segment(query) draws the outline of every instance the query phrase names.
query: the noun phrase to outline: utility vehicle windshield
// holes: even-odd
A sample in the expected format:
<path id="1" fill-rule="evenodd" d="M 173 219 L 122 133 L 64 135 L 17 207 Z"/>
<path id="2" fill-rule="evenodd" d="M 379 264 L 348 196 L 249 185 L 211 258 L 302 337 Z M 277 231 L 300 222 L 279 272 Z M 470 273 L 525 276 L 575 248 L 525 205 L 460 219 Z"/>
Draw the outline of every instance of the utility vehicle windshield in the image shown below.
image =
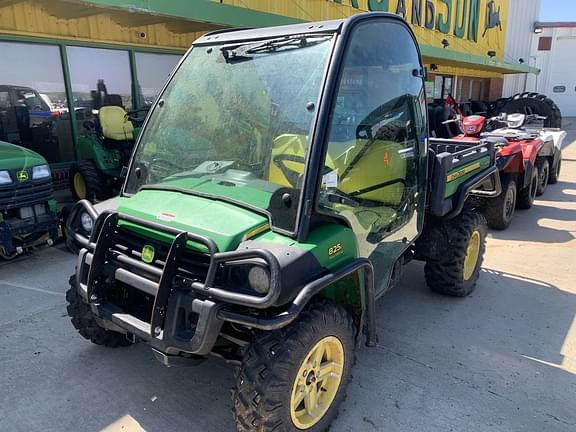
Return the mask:
<path id="1" fill-rule="evenodd" d="M 151 115 L 137 148 L 125 188 L 127 194 L 137 193 L 142 187 L 175 190 L 243 204 L 269 213 L 275 226 L 291 231 L 295 228 L 296 213 L 303 181 L 309 133 L 331 46 L 332 34 L 309 34 L 242 43 L 194 47 L 175 74 Z"/>

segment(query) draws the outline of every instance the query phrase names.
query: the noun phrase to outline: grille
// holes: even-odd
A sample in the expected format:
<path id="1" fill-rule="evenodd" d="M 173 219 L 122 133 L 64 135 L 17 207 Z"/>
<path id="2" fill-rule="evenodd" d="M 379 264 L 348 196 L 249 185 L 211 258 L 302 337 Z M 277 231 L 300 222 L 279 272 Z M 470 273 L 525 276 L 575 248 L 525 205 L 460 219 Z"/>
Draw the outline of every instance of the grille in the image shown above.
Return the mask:
<path id="1" fill-rule="evenodd" d="M 134 259 L 141 260 L 142 248 L 146 245 L 150 245 L 155 248 L 154 261 L 150 264 L 162 271 L 163 270 L 170 246 L 169 244 L 143 237 L 131 230 L 121 227 L 117 227 L 115 231 L 114 240 L 113 251 L 127 256 Z M 186 249 L 179 261 L 179 267 L 177 272 L 177 276 L 190 280 L 205 282 L 210 262 L 210 256 L 206 254 L 189 249 Z M 158 282 L 158 277 L 150 274 L 146 274 L 141 270 L 134 268 L 129 269 L 135 273 Z"/>
<path id="2" fill-rule="evenodd" d="M 7 210 L 29 206 L 36 204 L 43 203 L 53 198 L 53 194 L 52 179 L 50 178 L 39 180 L 32 180 L 32 170 L 29 168 L 28 173 L 30 180 L 19 182 L 16 177 L 18 170 L 13 170 L 9 173 L 14 180 L 12 184 L 0 186 L 0 210 Z"/>

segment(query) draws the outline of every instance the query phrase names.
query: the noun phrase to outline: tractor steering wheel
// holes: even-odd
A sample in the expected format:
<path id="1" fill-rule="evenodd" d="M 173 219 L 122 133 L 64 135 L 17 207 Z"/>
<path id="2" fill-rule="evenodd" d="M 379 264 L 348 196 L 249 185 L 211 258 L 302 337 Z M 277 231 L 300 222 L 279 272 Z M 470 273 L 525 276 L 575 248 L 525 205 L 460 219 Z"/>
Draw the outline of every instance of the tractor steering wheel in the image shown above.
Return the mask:
<path id="1" fill-rule="evenodd" d="M 145 112 L 147 113 L 150 109 L 150 107 L 144 107 L 146 108 L 142 108 L 135 110 L 130 111 L 126 113 L 127 119 L 134 123 L 141 124 L 144 120 L 146 116 L 142 117 L 137 117 L 133 115 L 141 112 Z"/>
<path id="2" fill-rule="evenodd" d="M 277 166 L 293 188 L 299 188 L 300 179 L 303 174 L 287 166 L 285 162 L 290 162 L 299 163 L 305 166 L 306 162 L 305 157 L 296 155 L 284 154 L 280 154 L 273 157 L 272 162 Z M 333 168 L 325 165 L 323 167 L 324 172 L 328 172 L 333 171 Z"/>
<path id="3" fill-rule="evenodd" d="M 272 161 L 281 172 L 288 181 L 293 188 L 297 188 L 300 179 L 302 174 L 287 166 L 286 163 L 287 162 L 301 163 L 304 167 L 306 162 L 304 157 L 295 155 L 285 154 L 281 154 L 274 156 Z"/>

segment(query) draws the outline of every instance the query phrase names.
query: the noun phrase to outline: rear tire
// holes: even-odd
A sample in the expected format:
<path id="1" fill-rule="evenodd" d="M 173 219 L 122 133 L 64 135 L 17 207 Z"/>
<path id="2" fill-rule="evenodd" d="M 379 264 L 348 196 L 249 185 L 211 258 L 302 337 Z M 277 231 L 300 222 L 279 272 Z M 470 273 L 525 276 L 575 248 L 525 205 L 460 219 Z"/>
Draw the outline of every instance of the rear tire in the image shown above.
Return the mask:
<path id="1" fill-rule="evenodd" d="M 355 336 L 356 332 L 353 317 L 343 306 L 324 300 L 311 304 L 293 324 L 279 330 L 257 333 L 244 355 L 242 365 L 237 374 L 237 384 L 233 394 L 234 414 L 237 430 L 241 432 L 259 432 L 326 431 L 338 413 L 338 407 L 345 397 L 346 386 L 350 378 L 354 357 Z M 311 411 L 316 417 L 307 415 Z"/>
<path id="2" fill-rule="evenodd" d="M 537 191 L 536 195 L 539 196 L 543 195 L 547 187 L 549 180 L 550 171 L 550 167 L 549 163 L 547 159 L 540 159 L 537 164 L 538 168 L 538 184 Z"/>
<path id="3" fill-rule="evenodd" d="M 550 170 L 550 174 L 548 182 L 548 184 L 554 184 L 558 183 L 560 175 L 562 159 L 562 153 L 560 152 L 559 158 L 557 163 L 555 167 L 554 167 Z"/>
<path id="4" fill-rule="evenodd" d="M 516 206 L 517 196 L 517 190 L 516 181 L 509 179 L 507 179 L 502 182 L 502 191 L 501 195 L 494 199 L 488 199 L 484 213 L 489 227 L 498 230 L 504 230 L 509 227 L 513 218 Z"/>
<path id="5" fill-rule="evenodd" d="M 465 210 L 457 217 L 439 224 L 438 229 L 444 230 L 448 242 L 448 246 L 439 258 L 427 261 L 425 267 L 425 276 L 427 284 L 432 291 L 445 295 L 460 297 L 468 296 L 474 291 L 479 275 L 485 250 L 485 243 L 487 228 L 484 216 L 473 211 Z"/>
<path id="6" fill-rule="evenodd" d="M 89 305 L 85 303 L 78 293 L 76 276 L 74 275 L 69 279 L 70 287 L 66 294 L 66 299 L 68 302 L 67 311 L 73 325 L 81 336 L 95 344 L 113 348 L 132 345 L 132 342 L 129 341 L 124 334 L 107 330 L 99 326 L 94 317 Z"/>
<path id="7" fill-rule="evenodd" d="M 534 167 L 533 173 L 530 181 L 529 186 L 520 191 L 517 202 L 517 208 L 526 210 L 532 207 L 537 194 L 539 178 L 538 171 L 537 167 Z"/>
<path id="8" fill-rule="evenodd" d="M 546 117 L 544 121 L 544 127 L 549 128 L 562 128 L 562 115 L 560 109 L 553 100 L 542 94 L 536 93 L 522 93 L 516 95 L 509 99 L 500 110 L 500 112 L 510 113 L 537 114 Z"/>
<path id="9" fill-rule="evenodd" d="M 98 169 L 92 161 L 79 161 L 71 166 L 69 174 L 70 189 L 75 200 L 87 199 L 93 202 L 104 198 L 105 183 Z"/>

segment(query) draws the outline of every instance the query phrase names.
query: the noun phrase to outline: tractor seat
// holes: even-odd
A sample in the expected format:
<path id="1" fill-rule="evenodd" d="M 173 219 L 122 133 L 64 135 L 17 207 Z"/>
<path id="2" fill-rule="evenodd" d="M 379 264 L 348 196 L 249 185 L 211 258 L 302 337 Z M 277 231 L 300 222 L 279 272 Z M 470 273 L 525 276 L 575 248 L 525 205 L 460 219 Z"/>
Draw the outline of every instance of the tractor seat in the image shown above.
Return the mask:
<path id="1" fill-rule="evenodd" d="M 134 126 L 128 118 L 126 111 L 122 107 L 114 106 L 102 106 L 99 111 L 99 120 L 103 136 L 107 139 L 115 141 L 128 141 L 134 139 Z"/>

